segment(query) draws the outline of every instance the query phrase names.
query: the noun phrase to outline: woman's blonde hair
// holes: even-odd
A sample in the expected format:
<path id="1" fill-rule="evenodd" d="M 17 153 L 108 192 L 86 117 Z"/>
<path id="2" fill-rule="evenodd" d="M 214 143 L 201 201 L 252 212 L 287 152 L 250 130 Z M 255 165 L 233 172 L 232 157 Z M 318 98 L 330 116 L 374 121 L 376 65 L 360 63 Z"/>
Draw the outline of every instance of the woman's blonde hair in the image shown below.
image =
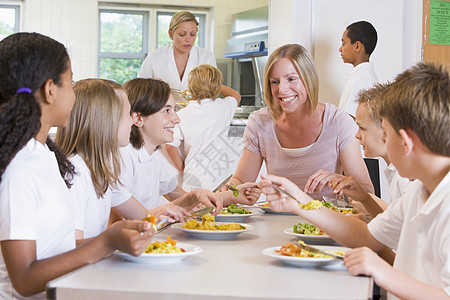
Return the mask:
<path id="1" fill-rule="evenodd" d="M 219 96 L 221 87 L 222 86 L 223 78 L 221 71 L 215 67 L 207 64 L 203 64 L 196 67 L 189 72 L 188 79 L 188 86 L 193 100 L 211 99 L 215 100 Z"/>
<path id="2" fill-rule="evenodd" d="M 123 104 L 115 91 L 126 91 L 120 84 L 111 81 L 100 79 L 85 79 L 79 81 L 74 84 L 74 90 L 76 98 L 67 126 L 63 128 L 59 128 L 57 132 L 55 141 L 67 156 L 78 154 L 83 159 L 90 171 L 93 184 L 98 196 L 102 197 L 110 186 L 116 187 L 120 183 L 119 178 L 121 161 L 119 152 L 118 133 L 119 125 L 123 109 Z"/>
<path id="3" fill-rule="evenodd" d="M 198 26 L 199 24 L 195 17 L 191 12 L 187 11 L 180 11 L 172 16 L 169 26 L 169 30 L 172 32 L 174 32 L 177 27 L 182 23 L 185 22 L 189 22 L 189 21 L 193 22 Z"/>
<path id="4" fill-rule="evenodd" d="M 282 109 L 278 101 L 274 100 L 271 89 L 270 75 L 274 64 L 282 58 L 287 58 L 291 61 L 300 77 L 301 80 L 306 90 L 308 99 L 310 104 L 310 113 L 312 114 L 316 108 L 318 101 L 319 85 L 318 70 L 312 58 L 308 52 L 303 46 L 296 44 L 287 44 L 276 49 L 269 57 L 265 66 L 264 79 L 264 90 L 265 102 L 271 113 L 273 119 L 277 119 L 282 113 Z"/>

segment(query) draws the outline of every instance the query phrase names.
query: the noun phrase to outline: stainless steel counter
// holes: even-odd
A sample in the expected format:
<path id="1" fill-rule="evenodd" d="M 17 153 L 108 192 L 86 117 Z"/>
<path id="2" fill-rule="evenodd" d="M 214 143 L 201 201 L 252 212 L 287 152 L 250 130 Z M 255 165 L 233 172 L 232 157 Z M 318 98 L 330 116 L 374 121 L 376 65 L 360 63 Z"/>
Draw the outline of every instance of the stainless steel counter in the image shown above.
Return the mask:
<path id="1" fill-rule="evenodd" d="M 168 235 L 180 242 L 198 245 L 204 249 L 202 253 L 185 258 L 182 262 L 172 265 L 161 265 L 141 264 L 124 261 L 118 257 L 114 256 L 66 275 L 49 283 L 48 286 L 55 299 L 216 299 L 371 299 L 373 280 L 368 277 L 355 277 L 350 275 L 343 265 L 318 268 L 303 268 L 288 266 L 275 259 L 262 254 L 263 249 L 284 244 L 292 238 L 283 232 L 283 230 L 302 220 L 297 216 L 264 214 L 247 218 L 247 223 L 254 225 L 254 230 L 240 234 L 236 240 L 226 241 L 192 239 L 182 232 L 171 229 L 161 234 L 162 240 Z"/>

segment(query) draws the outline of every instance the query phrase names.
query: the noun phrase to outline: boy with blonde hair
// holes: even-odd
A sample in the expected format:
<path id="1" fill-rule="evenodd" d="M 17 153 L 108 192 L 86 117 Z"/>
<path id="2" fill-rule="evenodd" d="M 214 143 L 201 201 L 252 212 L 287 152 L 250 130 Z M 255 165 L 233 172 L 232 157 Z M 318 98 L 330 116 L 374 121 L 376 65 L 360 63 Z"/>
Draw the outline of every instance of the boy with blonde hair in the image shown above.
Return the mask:
<path id="1" fill-rule="evenodd" d="M 373 158 L 380 157 L 385 161 L 388 167 L 384 171 L 389 187 L 389 199 L 392 201 L 402 196 L 406 191 L 409 179 L 401 177 L 390 161 L 386 149 L 386 137 L 382 127 L 382 120 L 378 112 L 378 107 L 381 100 L 382 93 L 388 89 L 390 83 L 380 83 L 367 90 L 362 90 L 358 95 L 358 107 L 356 111 L 356 122 L 359 128 L 356 137 L 359 140 L 364 152 L 365 157 L 369 157 Z M 361 203 L 370 216 L 372 218 L 383 211 L 387 207 L 387 203 L 374 195 L 366 192 L 356 181 L 353 177 L 340 175 L 336 174 L 335 178 L 329 181 L 329 184 L 335 193 L 340 194 L 344 194 Z"/>
<path id="2" fill-rule="evenodd" d="M 436 67 L 430 64 L 420 63 L 399 75 L 394 82 L 382 95 L 379 111 L 383 129 L 386 134 L 386 147 L 389 158 L 402 177 L 418 179 L 411 183 L 406 194 L 389 205 L 387 209 L 368 224 L 355 218 L 349 218 L 324 207 L 311 211 L 302 210 L 296 202 L 270 187 L 273 182 L 304 203 L 313 200 L 288 179 L 269 175 L 259 185 L 267 196 L 272 210 L 294 212 L 319 227 L 341 244 L 352 248 L 359 247 L 346 252 L 344 262 L 351 274 L 372 276 L 377 284 L 388 292 L 388 299 L 449 299 L 450 293 L 450 105 L 450 81 L 449 74 L 443 66 Z M 392 267 L 375 253 L 389 248 L 396 249 L 396 256 Z"/>
<path id="3" fill-rule="evenodd" d="M 190 101 L 186 107 L 178 112 L 181 121 L 175 130 L 174 141 L 166 146 L 167 151 L 175 166 L 183 176 L 183 189 L 187 191 L 200 187 L 208 189 L 212 189 L 224 179 L 227 174 L 223 174 L 217 167 L 218 160 L 223 158 L 222 156 L 226 155 L 224 145 L 230 124 L 241 98 L 238 92 L 226 86 L 222 85 L 223 77 L 220 71 L 215 67 L 205 64 L 194 68 L 189 74 L 188 79 L 189 91 L 194 101 Z M 217 98 L 221 93 L 225 98 Z"/>

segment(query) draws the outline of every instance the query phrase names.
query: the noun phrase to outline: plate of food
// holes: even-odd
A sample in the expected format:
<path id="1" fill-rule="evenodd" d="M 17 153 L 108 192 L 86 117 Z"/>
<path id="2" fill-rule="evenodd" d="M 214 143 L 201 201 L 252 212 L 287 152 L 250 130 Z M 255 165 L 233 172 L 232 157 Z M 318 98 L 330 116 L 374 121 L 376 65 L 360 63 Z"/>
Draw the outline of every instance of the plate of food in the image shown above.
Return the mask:
<path id="1" fill-rule="evenodd" d="M 253 215 L 256 215 L 260 213 L 260 211 L 258 208 L 238 207 L 233 204 L 232 204 L 226 208 L 223 208 L 221 212 L 217 215 L 215 216 L 215 220 L 221 222 L 243 222 L 249 217 Z"/>
<path id="2" fill-rule="evenodd" d="M 139 263 L 151 264 L 172 263 L 178 262 L 184 259 L 188 256 L 197 254 L 202 252 L 202 248 L 198 246 L 190 244 L 184 243 L 179 243 L 175 240 L 171 240 L 169 236 L 167 241 L 154 241 L 149 244 L 145 252 L 139 256 L 134 256 L 124 252 L 119 251 L 115 251 L 115 255 L 116 255 L 127 261 Z"/>
<path id="3" fill-rule="evenodd" d="M 254 226 L 247 224 L 243 223 L 215 222 L 214 216 L 206 215 L 202 217 L 201 223 L 194 219 L 188 220 L 183 223 L 172 224 L 172 228 L 182 231 L 193 237 L 201 239 L 224 240 L 236 239 L 238 234 L 252 230 Z"/>
<path id="4" fill-rule="evenodd" d="M 292 225 L 294 226 L 284 229 L 284 233 L 295 236 L 300 239 L 308 243 L 319 244 L 323 244 L 327 245 L 336 243 L 331 237 L 324 233 L 324 232 L 314 225 L 309 223 L 300 223 Z"/>
<path id="5" fill-rule="evenodd" d="M 308 267 L 308 268 L 321 266 L 335 264 L 341 264 L 344 262 L 340 259 L 334 258 L 330 256 L 314 253 L 307 251 L 296 246 L 289 242 L 286 244 L 281 246 L 277 246 L 264 249 L 262 253 L 267 256 L 275 258 L 288 265 L 299 267 Z M 332 252 L 340 255 L 344 255 L 349 248 L 344 247 L 328 246 L 315 246 L 315 248 L 326 251 Z"/>
<path id="6" fill-rule="evenodd" d="M 335 205 L 328 201 L 323 203 L 323 206 L 335 211 L 339 212 L 345 215 L 359 214 L 358 213 L 353 207 L 340 207 Z M 326 197 L 324 196 L 325 199 L 329 199 L 329 197 Z"/>
<path id="7" fill-rule="evenodd" d="M 278 212 L 274 211 L 269 207 L 269 203 L 265 201 L 266 202 L 258 202 L 254 204 L 254 208 L 255 207 L 262 209 L 264 212 L 269 213 L 285 215 L 295 215 L 294 213 L 288 212 Z"/>

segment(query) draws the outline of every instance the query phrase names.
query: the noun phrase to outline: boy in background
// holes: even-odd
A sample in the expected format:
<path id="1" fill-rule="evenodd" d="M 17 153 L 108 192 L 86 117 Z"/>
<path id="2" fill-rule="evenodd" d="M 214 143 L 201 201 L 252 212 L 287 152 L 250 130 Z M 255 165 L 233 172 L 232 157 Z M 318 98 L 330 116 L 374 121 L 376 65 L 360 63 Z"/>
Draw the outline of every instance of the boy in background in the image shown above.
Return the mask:
<path id="1" fill-rule="evenodd" d="M 183 109 L 178 112 L 180 123 L 175 129 L 174 141 L 166 146 L 167 151 L 175 166 L 183 177 L 183 183 L 182 188 L 187 191 L 200 187 L 213 190 L 225 177 L 217 166 L 219 159 L 226 155 L 224 147 L 230 124 L 241 99 L 240 93 L 222 84 L 223 77 L 219 69 L 207 64 L 194 68 L 188 75 L 188 88 L 193 100 Z M 221 94 L 226 98 L 217 98 Z"/>
<path id="2" fill-rule="evenodd" d="M 377 43 L 377 33 L 374 27 L 368 21 L 360 21 L 351 24 L 347 27 L 342 36 L 342 44 L 339 49 L 343 62 L 352 64 L 354 68 L 348 75 L 338 106 L 355 118 L 356 110 L 358 105 L 357 101 L 357 95 L 359 91 L 369 89 L 373 84 L 379 81 L 374 71 L 373 64 L 369 62 L 370 56 L 373 52 Z M 383 172 L 385 167 L 378 159 L 364 158 L 371 179 L 377 196 L 381 197 L 380 165 Z M 383 186 L 387 185 L 384 181 Z"/>
<path id="3" fill-rule="evenodd" d="M 374 50 L 377 42 L 377 33 L 374 27 L 367 21 L 359 21 L 348 26 L 342 36 L 342 44 L 339 50 L 341 53 L 342 60 L 346 63 L 352 64 L 355 68 L 349 73 L 338 107 L 355 117 L 357 105 L 357 93 L 361 90 L 365 90 L 371 87 L 375 83 L 379 81 L 374 71 L 373 64 L 369 60 L 370 56 Z"/>
<path id="4" fill-rule="evenodd" d="M 356 137 L 360 142 L 366 157 L 381 157 L 386 163 L 388 167 L 384 171 L 385 176 L 389 185 L 389 198 L 392 201 L 401 197 L 406 191 L 409 180 L 400 176 L 388 157 L 386 147 L 386 137 L 382 127 L 382 120 L 378 113 L 378 107 L 381 100 L 382 93 L 388 89 L 389 83 L 382 84 L 380 83 L 367 90 L 362 90 L 358 95 L 357 101 L 358 105 L 356 112 L 356 122 L 359 128 Z M 344 194 L 361 203 L 372 219 L 387 207 L 387 203 L 374 195 L 368 193 L 351 177 L 336 174 L 335 178 L 328 182 L 335 193 Z"/>
<path id="5" fill-rule="evenodd" d="M 388 299 L 449 299 L 450 293 L 450 105 L 450 76 L 443 66 L 438 67 L 429 64 L 421 63 L 397 76 L 396 80 L 382 95 L 379 112 L 386 137 L 386 147 L 389 158 L 402 177 L 418 179 L 409 184 L 408 191 L 399 199 L 391 203 L 384 212 L 380 214 L 368 224 L 356 218 L 350 218 L 324 207 L 314 210 L 302 210 L 297 202 L 281 194 L 270 186 L 273 182 L 304 203 L 313 200 L 294 184 L 285 178 L 273 176 L 261 176 L 266 178 L 258 184 L 267 196 L 271 210 L 294 212 L 320 228 L 339 243 L 351 248 L 360 247 L 346 252 L 344 262 L 350 274 L 372 276 L 377 284 L 388 292 Z M 392 267 L 375 253 L 389 248 L 396 249 L 396 256 Z"/>

